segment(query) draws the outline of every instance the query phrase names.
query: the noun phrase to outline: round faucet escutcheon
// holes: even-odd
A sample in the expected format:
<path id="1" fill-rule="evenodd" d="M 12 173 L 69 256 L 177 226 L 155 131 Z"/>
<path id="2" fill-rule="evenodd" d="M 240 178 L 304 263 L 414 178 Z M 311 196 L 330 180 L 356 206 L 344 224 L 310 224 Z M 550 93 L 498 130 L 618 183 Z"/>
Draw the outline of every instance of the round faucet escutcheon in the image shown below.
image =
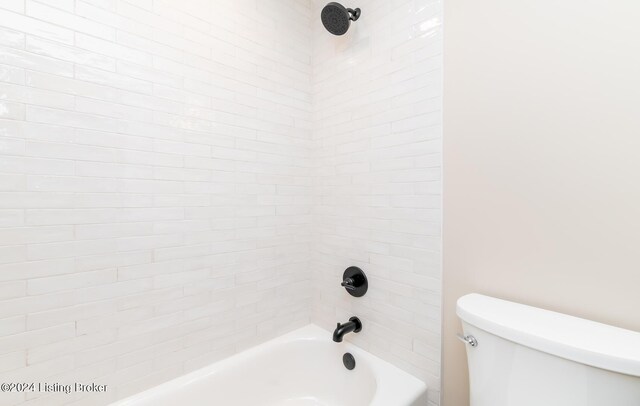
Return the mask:
<path id="1" fill-rule="evenodd" d="M 353 266 L 349 266 L 343 273 L 343 280 L 341 284 L 349 294 L 355 297 L 361 297 L 365 295 L 368 289 L 368 281 L 366 276 L 364 272 L 359 267 Z"/>

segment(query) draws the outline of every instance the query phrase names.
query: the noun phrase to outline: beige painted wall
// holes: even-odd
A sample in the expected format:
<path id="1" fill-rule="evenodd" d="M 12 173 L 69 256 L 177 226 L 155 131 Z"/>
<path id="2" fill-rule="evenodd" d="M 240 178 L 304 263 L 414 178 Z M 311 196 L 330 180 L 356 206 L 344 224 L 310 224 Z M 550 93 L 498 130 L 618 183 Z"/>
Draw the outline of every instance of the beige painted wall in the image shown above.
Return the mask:
<path id="1" fill-rule="evenodd" d="M 560 2 L 549 0 L 446 0 L 445 5 L 444 184 L 444 406 L 468 405 L 466 359 L 463 345 L 454 338 L 460 327 L 455 314 L 455 299 L 469 292 L 478 292 L 525 303 L 640 331 L 640 122 L 640 4 L 635 0 L 569 0 Z"/>

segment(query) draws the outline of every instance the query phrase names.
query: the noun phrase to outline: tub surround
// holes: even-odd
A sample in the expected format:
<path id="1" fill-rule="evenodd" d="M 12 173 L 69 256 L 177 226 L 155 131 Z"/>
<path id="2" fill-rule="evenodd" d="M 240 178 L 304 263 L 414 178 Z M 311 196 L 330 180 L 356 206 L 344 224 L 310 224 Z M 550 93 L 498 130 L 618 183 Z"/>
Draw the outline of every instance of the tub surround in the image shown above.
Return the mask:
<path id="1" fill-rule="evenodd" d="M 441 15 L 442 1 L 419 1 L 375 0 L 342 4 L 348 7 L 361 7 L 361 16 L 342 37 L 331 35 L 319 21 L 313 25 L 313 134 L 315 167 L 314 186 L 314 228 L 311 263 L 314 287 L 313 322 L 329 330 L 355 314 L 363 321 L 363 332 L 346 335 L 345 341 L 350 341 L 427 382 L 429 387 L 429 406 L 439 405 L 441 306 L 441 74 Z M 351 265 L 361 268 L 366 274 L 369 284 L 366 296 L 356 298 L 336 287 L 343 278 L 344 268 Z M 314 0 L 312 14 L 319 16 L 327 1 Z"/>
<path id="2" fill-rule="evenodd" d="M 329 330 L 356 314 L 366 328 L 344 338 L 430 384 L 429 405 L 439 404 L 440 338 L 440 3 L 436 1 L 363 1 L 361 18 L 342 37 L 327 33 L 320 20 L 321 2 L 301 0 L 10 0 L 0 2 L 0 374 L 7 379 L 18 376 L 41 382 L 82 382 L 89 379 L 110 389 L 101 394 L 0 393 L 2 405 L 107 404 L 180 376 L 314 321 Z M 340 285 L 342 272 L 352 264 L 366 270 L 369 286 L 366 296 L 354 299 Z"/>
<path id="3" fill-rule="evenodd" d="M 311 137 L 311 5 L 299 0 L 110 0 L 46 1 L 4 0 L 0 2 L 0 322 L 0 372 L 6 381 L 19 377 L 30 382 L 96 382 L 110 389 L 100 394 L 0 393 L 0 405 L 19 405 L 23 403 L 48 405 L 84 402 L 100 406 L 201 367 L 309 323 L 313 288 L 309 268 L 311 225 L 312 146 Z"/>

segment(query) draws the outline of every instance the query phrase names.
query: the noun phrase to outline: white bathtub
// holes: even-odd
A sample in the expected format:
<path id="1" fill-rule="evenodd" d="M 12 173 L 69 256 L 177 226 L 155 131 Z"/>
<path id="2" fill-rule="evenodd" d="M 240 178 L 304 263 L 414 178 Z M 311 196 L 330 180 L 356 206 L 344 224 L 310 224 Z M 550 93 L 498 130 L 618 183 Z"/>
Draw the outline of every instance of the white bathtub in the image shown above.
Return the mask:
<path id="1" fill-rule="evenodd" d="M 309 325 L 199 370 L 118 402 L 112 406 L 291 406 L 421 406 L 427 405 L 427 389 L 425 383 L 350 343 L 333 343 L 331 333 L 314 325 Z M 348 351 L 356 358 L 356 368 L 348 371 L 343 364 L 342 355 Z"/>

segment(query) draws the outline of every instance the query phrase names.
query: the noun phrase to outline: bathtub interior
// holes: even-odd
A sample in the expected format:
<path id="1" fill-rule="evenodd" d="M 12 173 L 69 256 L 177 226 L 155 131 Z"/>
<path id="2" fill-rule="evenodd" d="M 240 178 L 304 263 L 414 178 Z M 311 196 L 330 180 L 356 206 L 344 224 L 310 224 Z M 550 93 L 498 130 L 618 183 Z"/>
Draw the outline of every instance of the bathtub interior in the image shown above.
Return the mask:
<path id="1" fill-rule="evenodd" d="M 259 405 L 324 405 L 347 406 L 369 406 L 375 392 L 376 382 L 364 359 L 353 372 L 348 370 L 342 365 L 342 356 L 337 347 L 331 348 L 331 343 L 317 340 L 299 340 L 280 344 L 269 351 L 240 360 L 236 365 L 212 375 L 210 379 L 194 382 L 194 388 L 185 388 L 176 395 L 176 400 L 188 398 L 189 393 L 211 392 L 215 398 L 224 399 L 225 404 L 230 406 Z M 197 404 L 198 399 L 190 399 L 189 404 Z"/>
<path id="2" fill-rule="evenodd" d="M 203 375 L 196 376 L 170 388 L 123 405 L 150 406 L 172 406 L 183 404 L 192 406 L 207 405 L 246 406 L 250 405 L 273 406 L 307 406 L 369 406 L 376 394 L 377 382 L 367 357 L 356 356 L 356 368 L 348 371 L 343 364 L 342 359 L 346 346 L 315 338 L 303 338 L 272 344 L 267 351 L 250 350 L 223 362 L 216 368 Z"/>
<path id="3" fill-rule="evenodd" d="M 310 325 L 246 351 L 117 403 L 112 406 L 173 406 L 177 405 L 204 406 L 218 405 L 231 406 L 402 406 L 423 404 L 426 400 L 426 385 L 421 381 L 348 342 L 334 343 L 329 332 L 314 325 Z M 348 370 L 343 364 L 342 357 L 345 352 L 349 352 L 356 358 L 356 369 Z"/>

